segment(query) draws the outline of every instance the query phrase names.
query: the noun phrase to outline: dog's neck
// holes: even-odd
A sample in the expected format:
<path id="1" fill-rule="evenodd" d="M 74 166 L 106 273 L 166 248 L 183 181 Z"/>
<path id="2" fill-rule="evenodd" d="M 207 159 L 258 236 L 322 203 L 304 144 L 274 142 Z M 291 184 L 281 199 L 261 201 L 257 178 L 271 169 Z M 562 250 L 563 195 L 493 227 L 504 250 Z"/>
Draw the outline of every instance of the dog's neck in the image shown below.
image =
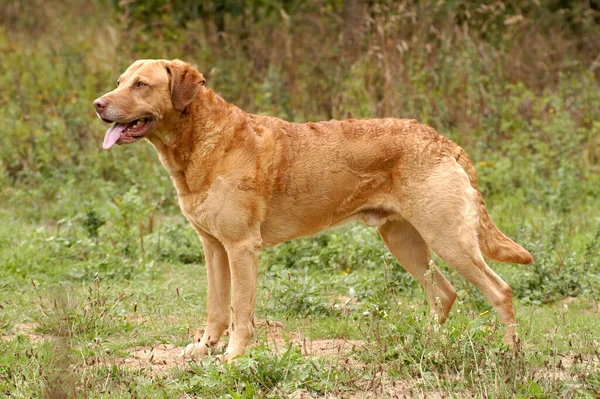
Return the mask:
<path id="1" fill-rule="evenodd" d="M 188 107 L 176 118 L 172 120 L 163 120 L 161 129 L 147 138 L 155 146 L 162 164 L 171 176 L 179 195 L 184 195 L 194 190 L 185 178 L 192 158 L 195 178 L 205 170 L 213 169 L 223 151 L 221 151 L 233 137 L 239 126 L 244 124 L 245 112 L 226 101 L 210 89 L 203 87 L 200 92 Z M 215 176 L 209 176 L 204 173 L 205 185 Z M 204 168 L 208 164 L 212 168 Z M 199 166 L 201 171 L 196 170 Z"/>

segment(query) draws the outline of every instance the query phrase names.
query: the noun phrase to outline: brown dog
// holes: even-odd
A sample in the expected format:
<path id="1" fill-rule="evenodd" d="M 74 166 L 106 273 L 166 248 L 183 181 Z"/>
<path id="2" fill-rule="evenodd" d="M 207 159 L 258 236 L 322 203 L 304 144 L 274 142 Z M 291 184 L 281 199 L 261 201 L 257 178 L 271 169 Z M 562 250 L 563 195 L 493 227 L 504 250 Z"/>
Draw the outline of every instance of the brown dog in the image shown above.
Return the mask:
<path id="1" fill-rule="evenodd" d="M 106 133 L 104 148 L 136 142 L 143 137 L 153 144 L 176 189 L 180 208 L 199 235 L 204 247 L 208 279 L 207 324 L 204 334 L 186 347 L 184 356 L 194 358 L 207 354 L 229 326 L 229 296 L 231 291 L 231 337 L 225 355 L 225 361 L 243 353 L 254 333 L 253 321 L 256 295 L 259 250 L 356 219 L 377 228 L 388 248 L 399 261 L 424 287 L 433 313 L 444 323 L 456 297 L 456 291 L 432 263 L 430 248 L 478 288 L 498 312 L 500 321 L 507 326 L 503 341 L 513 343 L 517 336 L 511 288 L 489 268 L 481 254 L 498 261 L 526 264 L 533 262 L 531 254 L 500 232 L 490 219 L 478 187 L 476 171 L 463 149 L 431 128 L 413 120 L 391 119 L 352 120 L 297 124 L 271 117 L 249 114 L 227 102 L 204 85 L 206 79 L 195 68 L 179 60 L 137 60 L 119 77 L 118 88 L 93 101 L 98 115 L 103 121 L 115 124 Z"/>

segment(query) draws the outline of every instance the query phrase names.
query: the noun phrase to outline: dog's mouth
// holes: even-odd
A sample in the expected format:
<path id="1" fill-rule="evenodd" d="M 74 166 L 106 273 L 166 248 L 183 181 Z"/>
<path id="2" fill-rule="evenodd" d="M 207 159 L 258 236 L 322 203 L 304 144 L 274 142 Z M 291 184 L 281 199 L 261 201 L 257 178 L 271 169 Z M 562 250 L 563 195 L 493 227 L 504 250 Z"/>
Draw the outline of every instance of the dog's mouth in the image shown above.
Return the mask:
<path id="1" fill-rule="evenodd" d="M 127 123 L 121 123 L 117 122 L 107 130 L 103 144 L 103 149 L 109 149 L 115 144 L 129 144 L 137 141 L 149 133 L 151 129 L 155 124 L 155 120 L 151 117 L 142 117 L 144 118 L 136 119 Z M 103 118 L 101 119 L 108 123 L 113 123 L 113 121 Z"/>

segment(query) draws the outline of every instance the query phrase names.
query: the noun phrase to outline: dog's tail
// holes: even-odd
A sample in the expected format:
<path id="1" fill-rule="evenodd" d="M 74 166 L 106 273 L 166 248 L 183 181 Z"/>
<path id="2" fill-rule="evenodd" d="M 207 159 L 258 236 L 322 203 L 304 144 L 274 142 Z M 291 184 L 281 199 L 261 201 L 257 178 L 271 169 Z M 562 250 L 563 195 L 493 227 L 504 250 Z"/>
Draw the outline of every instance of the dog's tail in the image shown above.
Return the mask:
<path id="1" fill-rule="evenodd" d="M 514 241 L 502 233 L 490 218 L 482 195 L 478 187 L 477 173 L 471 161 L 466 153 L 461 148 L 456 160 L 466 172 L 469 177 L 472 187 L 477 191 L 477 203 L 479 218 L 478 235 L 479 245 L 482 252 L 485 256 L 493 260 L 510 263 L 526 264 L 530 264 L 534 262 L 533 256 L 529 252 Z"/>

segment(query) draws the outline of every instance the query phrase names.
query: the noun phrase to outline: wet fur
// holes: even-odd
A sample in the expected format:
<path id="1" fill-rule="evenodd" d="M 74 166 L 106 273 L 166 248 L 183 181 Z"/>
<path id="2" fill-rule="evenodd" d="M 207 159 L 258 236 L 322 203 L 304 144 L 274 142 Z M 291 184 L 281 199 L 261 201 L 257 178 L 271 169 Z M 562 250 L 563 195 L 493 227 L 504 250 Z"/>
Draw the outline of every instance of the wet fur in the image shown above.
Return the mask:
<path id="1" fill-rule="evenodd" d="M 429 127 L 407 119 L 365 119 L 296 124 L 272 117 L 249 114 L 227 102 L 204 85 L 204 77 L 192 66 L 177 60 L 141 60 L 133 64 L 121 77 L 120 88 L 103 96 L 109 103 L 108 112 L 133 118 L 138 114 L 151 112 L 159 119 L 156 128 L 146 137 L 155 147 L 162 163 L 172 177 L 181 209 L 201 238 L 205 250 L 208 276 L 207 327 L 185 351 L 185 356 L 194 358 L 207 354 L 227 328 L 231 327 L 231 337 L 225 356 L 225 361 L 243 353 L 253 334 L 253 322 L 258 272 L 258 254 L 261 249 L 357 219 L 378 229 L 386 245 L 402 264 L 425 288 L 433 313 L 443 323 L 456 297 L 456 291 L 432 263 L 430 248 L 477 287 L 498 311 L 500 321 L 506 325 L 505 342 L 516 341 L 516 328 L 510 287 L 487 266 L 481 253 L 495 260 L 525 264 L 534 261 L 529 253 L 502 233 L 491 221 L 478 188 L 476 171 L 466 153 L 457 145 Z M 150 90 L 143 95 L 130 84 L 141 78 L 152 83 Z"/>

